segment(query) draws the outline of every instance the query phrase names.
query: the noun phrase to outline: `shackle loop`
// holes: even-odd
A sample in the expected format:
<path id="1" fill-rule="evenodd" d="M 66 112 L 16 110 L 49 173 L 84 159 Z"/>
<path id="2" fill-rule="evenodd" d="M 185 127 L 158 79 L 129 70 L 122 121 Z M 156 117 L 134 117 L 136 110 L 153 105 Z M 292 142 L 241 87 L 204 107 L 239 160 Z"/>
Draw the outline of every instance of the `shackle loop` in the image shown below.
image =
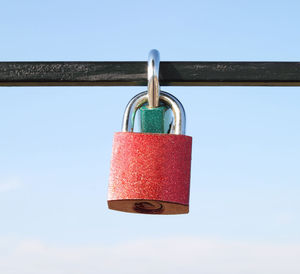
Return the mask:
<path id="1" fill-rule="evenodd" d="M 148 90 L 144 92 L 138 94 L 130 100 L 125 110 L 123 118 L 122 129 L 123 132 L 133 132 L 134 128 L 134 122 L 136 113 L 144 104 L 148 103 L 148 108 L 156 108 L 160 106 L 160 101 L 167 106 L 172 110 L 174 119 L 171 128 L 170 133 L 179 135 L 184 135 L 185 133 L 186 118 L 184 109 L 180 101 L 174 96 L 164 91 L 160 91 L 159 76 L 160 55 L 158 50 L 153 49 L 149 52 L 148 59 Z"/>
<path id="2" fill-rule="evenodd" d="M 150 108 L 154 108 L 159 107 L 160 92 L 159 75 L 160 55 L 158 50 L 154 49 L 153 49 L 149 52 L 148 59 L 148 67 L 147 71 L 148 75 L 148 107 Z"/>
<path id="3" fill-rule="evenodd" d="M 185 111 L 180 101 L 174 96 L 166 92 L 162 91 L 160 94 L 160 100 L 165 104 L 172 110 L 174 118 L 171 129 L 171 134 L 183 135 L 185 134 L 186 120 Z M 138 109 L 144 105 L 148 100 L 148 96 L 147 92 L 143 92 L 138 94 L 130 100 L 125 110 L 123 118 L 122 129 L 123 132 L 133 132 L 135 116 Z"/>

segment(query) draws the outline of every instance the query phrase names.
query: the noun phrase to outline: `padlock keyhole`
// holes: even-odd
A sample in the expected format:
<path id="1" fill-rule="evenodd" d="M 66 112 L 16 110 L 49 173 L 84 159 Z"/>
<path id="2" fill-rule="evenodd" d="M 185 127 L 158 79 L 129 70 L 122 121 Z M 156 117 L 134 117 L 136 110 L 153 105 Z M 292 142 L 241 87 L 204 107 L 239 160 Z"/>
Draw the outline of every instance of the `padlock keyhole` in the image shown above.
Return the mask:
<path id="1" fill-rule="evenodd" d="M 162 212 L 163 210 L 163 206 L 161 203 L 153 201 L 149 202 L 148 201 L 146 202 L 139 202 L 135 203 L 135 205 L 134 210 L 139 213 L 152 214 L 158 214 Z"/>

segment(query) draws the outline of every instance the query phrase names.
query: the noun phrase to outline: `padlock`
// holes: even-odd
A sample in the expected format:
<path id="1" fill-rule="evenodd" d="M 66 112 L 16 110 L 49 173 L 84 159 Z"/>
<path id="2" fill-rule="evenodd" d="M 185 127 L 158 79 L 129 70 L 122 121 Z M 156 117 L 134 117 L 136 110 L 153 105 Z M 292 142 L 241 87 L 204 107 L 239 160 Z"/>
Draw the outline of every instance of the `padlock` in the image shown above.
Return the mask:
<path id="1" fill-rule="evenodd" d="M 143 92 L 135 96 L 128 104 L 124 113 L 122 128 L 122 132 L 115 133 L 113 143 L 108 193 L 108 206 L 110 209 L 127 212 L 151 214 L 181 214 L 189 212 L 190 175 L 191 161 L 191 157 L 192 137 L 185 135 L 185 112 L 183 107 L 179 100 L 169 93 L 161 92 L 156 92 L 156 108 L 161 105 L 171 109 L 173 113 L 173 121 L 170 128 L 170 133 L 153 133 L 133 132 L 134 128 L 135 118 L 137 111 L 149 101 L 149 85 L 148 92 Z"/>
<path id="2" fill-rule="evenodd" d="M 160 96 L 160 100 L 172 109 L 174 116 L 174 122 L 172 128 L 171 134 L 151 133 L 143 133 L 133 132 L 135 114 L 137 109 L 147 101 L 147 92 L 139 94 L 130 101 L 125 111 L 123 121 L 122 132 L 115 133 L 113 144 L 109 184 L 108 201 L 108 205 L 110 209 L 128 212 L 159 214 L 175 214 L 188 213 L 189 209 L 190 174 L 192 137 L 184 135 L 185 131 L 185 115 L 184 110 L 180 102 L 175 97 L 163 91 Z"/>

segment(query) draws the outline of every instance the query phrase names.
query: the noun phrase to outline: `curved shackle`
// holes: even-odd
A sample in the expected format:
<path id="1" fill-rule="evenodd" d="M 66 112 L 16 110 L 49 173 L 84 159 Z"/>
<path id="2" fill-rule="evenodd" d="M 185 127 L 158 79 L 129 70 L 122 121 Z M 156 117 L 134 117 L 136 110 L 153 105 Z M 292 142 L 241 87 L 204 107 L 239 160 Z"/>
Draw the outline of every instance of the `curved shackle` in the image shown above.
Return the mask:
<path id="1" fill-rule="evenodd" d="M 149 52 L 148 59 L 148 70 L 147 68 L 148 76 L 148 96 L 149 108 L 154 108 L 159 107 L 160 91 L 159 76 L 160 56 L 159 51 L 155 49 L 153 49 Z"/>
<path id="2" fill-rule="evenodd" d="M 170 133 L 178 135 L 185 135 L 186 121 L 185 111 L 183 106 L 179 100 L 174 96 L 166 92 L 161 91 L 160 95 L 159 100 L 164 103 L 171 108 L 174 116 L 174 121 L 172 124 L 171 131 Z M 122 127 L 122 132 L 133 132 L 135 116 L 138 109 L 144 105 L 148 100 L 148 96 L 147 91 L 138 94 L 131 99 L 127 105 L 124 113 Z"/>

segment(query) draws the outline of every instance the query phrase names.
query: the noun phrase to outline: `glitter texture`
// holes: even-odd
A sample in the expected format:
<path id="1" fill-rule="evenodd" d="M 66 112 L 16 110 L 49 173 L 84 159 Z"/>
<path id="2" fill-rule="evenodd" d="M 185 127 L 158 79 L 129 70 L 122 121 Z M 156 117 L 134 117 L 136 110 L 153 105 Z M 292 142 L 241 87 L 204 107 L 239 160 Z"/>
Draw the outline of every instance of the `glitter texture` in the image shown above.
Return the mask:
<path id="1" fill-rule="evenodd" d="M 133 207 L 134 201 L 143 201 L 141 206 L 147 206 L 147 201 L 160 201 L 164 208 L 158 214 L 166 214 L 187 213 L 189 202 L 190 176 L 192 137 L 184 135 L 163 134 L 137 133 L 119 132 L 114 135 L 109 184 L 108 199 L 109 207 L 113 209 L 132 212 L 136 211 Z M 122 201 L 132 202 L 123 207 L 121 204 Z M 113 208 L 114 201 L 119 205 L 118 208 Z M 183 205 L 185 209 L 181 212 L 177 210 Z"/>

